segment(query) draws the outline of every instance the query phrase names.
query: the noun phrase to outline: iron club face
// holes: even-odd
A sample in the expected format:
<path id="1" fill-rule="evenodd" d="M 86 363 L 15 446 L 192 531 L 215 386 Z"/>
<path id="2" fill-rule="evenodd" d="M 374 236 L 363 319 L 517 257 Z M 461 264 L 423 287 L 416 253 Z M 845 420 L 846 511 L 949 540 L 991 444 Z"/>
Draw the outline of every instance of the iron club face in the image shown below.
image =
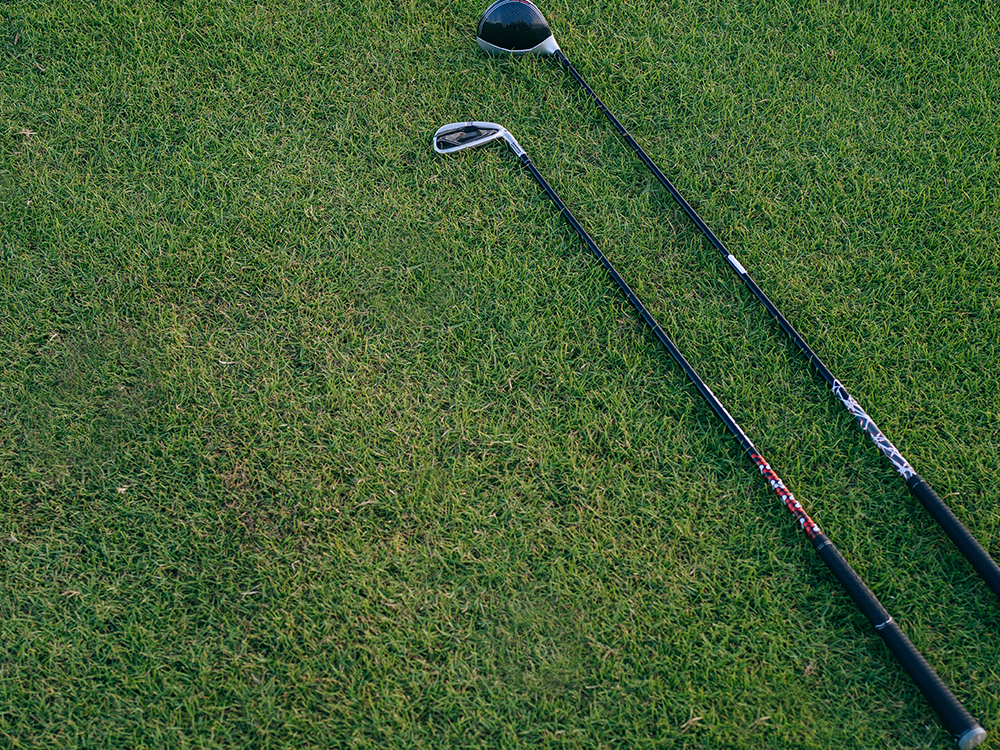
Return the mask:
<path id="1" fill-rule="evenodd" d="M 541 11 L 528 0 L 496 0 L 487 9 L 480 20 L 477 29 L 477 42 L 485 52 L 495 55 L 506 54 L 519 55 L 530 54 L 551 55 L 558 51 L 559 47 Z"/>
<path id="2" fill-rule="evenodd" d="M 477 121 L 450 123 L 441 127 L 436 131 L 433 137 L 433 147 L 436 152 L 442 154 L 451 154 L 462 150 L 479 147 L 497 140 L 504 140 L 518 157 L 524 156 L 525 152 L 518 142 L 508 130 L 497 123 Z"/>
<path id="3" fill-rule="evenodd" d="M 481 146 L 501 138 L 505 129 L 496 123 L 480 122 L 464 122 L 460 123 L 453 123 L 440 127 L 435 133 L 433 137 L 434 150 L 438 153 L 447 154 L 470 148 Z"/>

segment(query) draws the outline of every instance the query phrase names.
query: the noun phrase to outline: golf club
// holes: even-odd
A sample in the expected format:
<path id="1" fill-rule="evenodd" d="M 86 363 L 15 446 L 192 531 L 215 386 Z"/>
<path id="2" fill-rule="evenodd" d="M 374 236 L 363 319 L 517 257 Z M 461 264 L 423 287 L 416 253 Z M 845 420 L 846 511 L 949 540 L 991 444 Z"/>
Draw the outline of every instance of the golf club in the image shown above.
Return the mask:
<path id="1" fill-rule="evenodd" d="M 757 299 L 769 312 L 826 382 L 834 394 L 903 478 L 911 492 L 922 504 L 987 584 L 996 596 L 1000 597 L 1000 568 L 933 489 L 914 469 L 793 327 L 755 282 L 739 261 L 729 251 L 578 73 L 560 49 L 544 17 L 536 6 L 527 0 L 497 0 L 486 10 L 477 27 L 477 43 L 488 54 L 535 54 L 555 57 L 563 68 L 579 83 L 623 138 L 705 236 L 720 253 Z"/>
<path id="2" fill-rule="evenodd" d="M 532 163 L 525 151 L 507 129 L 496 123 L 471 121 L 448 124 L 438 129 L 433 137 L 433 147 L 438 154 L 450 154 L 503 139 L 535 179 L 625 295 L 633 306 L 751 459 L 810 540 L 820 556 L 911 677 L 963 750 L 974 747 L 985 739 L 986 732 L 955 697 L 828 538 L 813 521 L 719 400 L 696 372 L 585 230 Z"/>

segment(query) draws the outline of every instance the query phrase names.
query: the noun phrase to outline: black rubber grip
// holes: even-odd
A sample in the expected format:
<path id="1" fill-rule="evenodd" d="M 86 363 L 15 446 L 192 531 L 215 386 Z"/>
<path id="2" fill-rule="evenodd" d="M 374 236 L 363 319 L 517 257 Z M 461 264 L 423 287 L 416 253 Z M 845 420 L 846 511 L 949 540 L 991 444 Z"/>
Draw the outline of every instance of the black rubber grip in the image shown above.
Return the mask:
<path id="1" fill-rule="evenodd" d="M 986 736 L 979 724 L 956 698 L 885 610 L 878 600 L 826 536 L 821 534 L 813 541 L 818 553 L 858 607 L 862 611 L 939 716 L 946 729 L 964 747 L 972 747 Z M 975 737 L 974 745 L 967 743 Z"/>
<path id="2" fill-rule="evenodd" d="M 907 480 L 907 484 L 913 494 L 943 529 L 948 536 L 984 580 L 995 595 L 1000 597 L 1000 569 L 991 557 L 924 479 L 916 473 Z"/>

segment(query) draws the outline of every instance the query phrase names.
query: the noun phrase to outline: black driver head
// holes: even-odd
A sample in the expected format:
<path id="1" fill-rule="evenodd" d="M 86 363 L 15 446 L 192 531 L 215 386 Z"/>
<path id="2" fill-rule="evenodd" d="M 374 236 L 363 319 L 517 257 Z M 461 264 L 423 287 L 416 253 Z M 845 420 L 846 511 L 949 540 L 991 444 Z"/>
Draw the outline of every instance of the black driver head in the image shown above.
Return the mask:
<path id="1" fill-rule="evenodd" d="M 477 41 L 480 47 L 489 54 L 511 54 L 515 55 L 532 54 L 550 55 L 555 53 L 559 48 L 544 17 L 538 8 L 528 0 L 496 0 L 487 9 L 480 20 L 477 29 Z"/>

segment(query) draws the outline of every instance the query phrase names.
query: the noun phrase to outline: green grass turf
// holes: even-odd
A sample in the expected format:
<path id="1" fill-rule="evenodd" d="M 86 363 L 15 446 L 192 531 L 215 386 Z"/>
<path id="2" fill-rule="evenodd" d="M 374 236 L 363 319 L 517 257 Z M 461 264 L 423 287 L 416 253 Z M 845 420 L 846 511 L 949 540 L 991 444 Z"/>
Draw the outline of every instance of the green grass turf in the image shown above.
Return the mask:
<path id="1" fill-rule="evenodd" d="M 0 6 L 0 730 L 4 747 L 701 748 L 906 748 L 951 746 L 935 715 L 826 570 L 756 472 L 517 161 L 501 145 L 444 158 L 431 152 L 430 133 L 452 120 L 491 119 L 505 123 L 789 485 L 1000 747 L 1000 610 L 995 599 L 761 309 L 554 60 L 488 58 L 473 43 L 483 5 L 471 2 L 46 2 L 25 0 Z M 1000 312 L 999 9 L 992 3 L 553 2 L 542 7 L 571 60 L 879 424 L 995 557 L 1000 555 L 1000 398 L 996 386 Z"/>

